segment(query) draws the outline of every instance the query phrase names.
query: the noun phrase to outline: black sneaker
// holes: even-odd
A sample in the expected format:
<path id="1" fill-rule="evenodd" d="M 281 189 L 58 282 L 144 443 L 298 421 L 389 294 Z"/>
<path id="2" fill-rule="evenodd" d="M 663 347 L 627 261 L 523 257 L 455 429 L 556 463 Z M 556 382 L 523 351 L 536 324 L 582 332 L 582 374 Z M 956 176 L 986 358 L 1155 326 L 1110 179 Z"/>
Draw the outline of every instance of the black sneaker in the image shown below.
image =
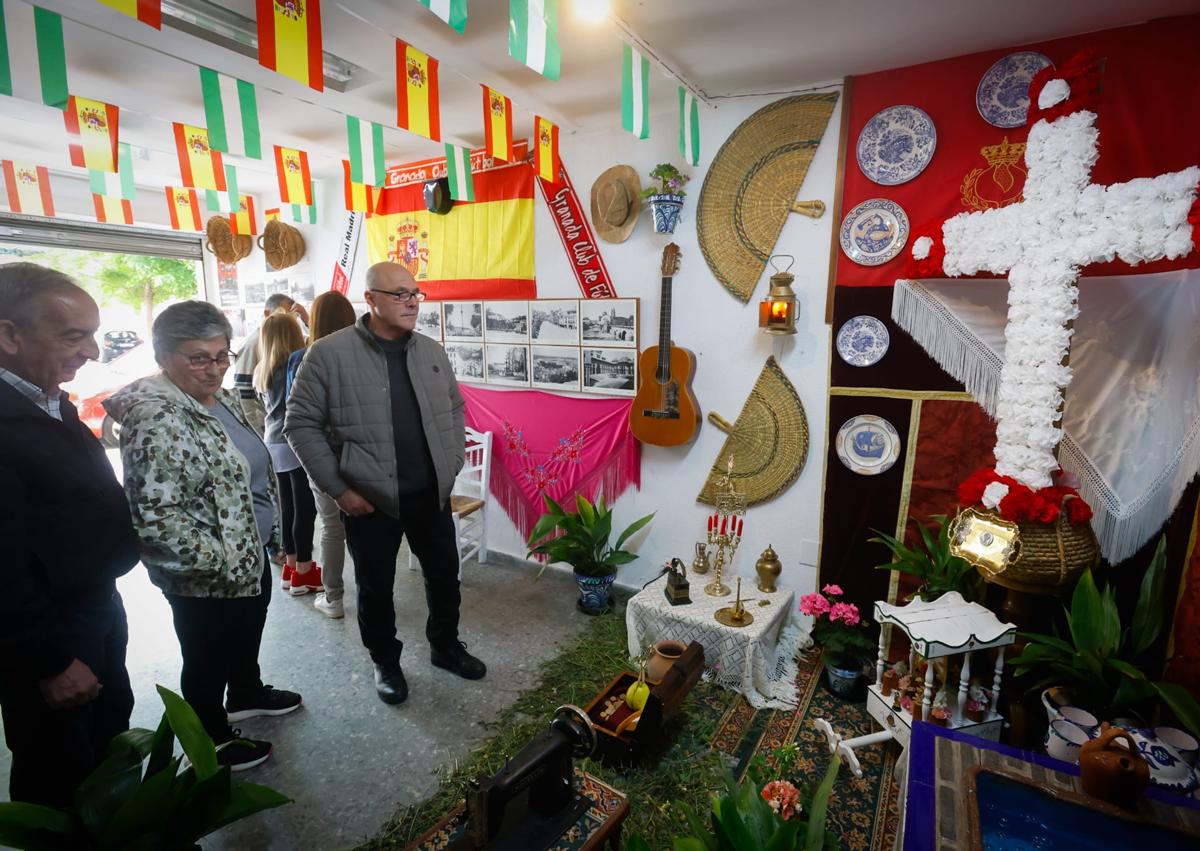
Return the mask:
<path id="1" fill-rule="evenodd" d="M 278 716 L 290 713 L 302 705 L 302 698 L 299 693 L 277 689 L 265 684 L 257 693 L 238 694 L 231 691 L 225 705 L 228 720 L 230 723 L 260 716 Z"/>
<path id="2" fill-rule="evenodd" d="M 241 738 L 239 729 L 234 729 L 235 738 L 218 747 L 216 756 L 219 765 L 228 766 L 234 772 L 250 769 L 262 764 L 271 756 L 273 750 L 271 742 Z"/>
<path id="3" fill-rule="evenodd" d="M 399 664 L 389 665 L 374 665 L 375 673 L 375 682 L 378 695 L 383 702 L 393 705 L 403 704 L 408 695 L 408 685 Z"/>
<path id="4" fill-rule="evenodd" d="M 479 659 L 468 653 L 466 649 L 466 644 L 460 641 L 451 647 L 443 650 L 436 648 L 431 648 L 431 662 L 434 666 L 446 669 L 464 678 L 473 680 L 482 679 L 486 674 L 486 665 Z"/>

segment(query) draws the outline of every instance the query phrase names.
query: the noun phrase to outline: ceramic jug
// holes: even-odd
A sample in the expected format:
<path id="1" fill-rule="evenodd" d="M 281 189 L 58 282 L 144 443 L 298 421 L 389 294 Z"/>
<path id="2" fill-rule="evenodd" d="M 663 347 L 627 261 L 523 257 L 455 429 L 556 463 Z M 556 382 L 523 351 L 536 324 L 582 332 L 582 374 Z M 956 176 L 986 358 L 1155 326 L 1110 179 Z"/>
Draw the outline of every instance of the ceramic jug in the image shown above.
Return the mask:
<path id="1" fill-rule="evenodd" d="M 1103 723 L 1098 737 L 1083 744 L 1080 749 L 1079 760 L 1082 787 L 1085 793 L 1128 810 L 1133 810 L 1149 780 L 1149 769 L 1129 732 L 1124 729 Z M 1129 749 L 1123 748 L 1117 743 L 1117 739 L 1125 739 Z"/>
<path id="2" fill-rule="evenodd" d="M 646 664 L 645 669 L 646 680 L 653 683 L 659 683 L 688 647 L 682 642 L 670 640 L 663 640 L 653 646 L 653 654 Z"/>

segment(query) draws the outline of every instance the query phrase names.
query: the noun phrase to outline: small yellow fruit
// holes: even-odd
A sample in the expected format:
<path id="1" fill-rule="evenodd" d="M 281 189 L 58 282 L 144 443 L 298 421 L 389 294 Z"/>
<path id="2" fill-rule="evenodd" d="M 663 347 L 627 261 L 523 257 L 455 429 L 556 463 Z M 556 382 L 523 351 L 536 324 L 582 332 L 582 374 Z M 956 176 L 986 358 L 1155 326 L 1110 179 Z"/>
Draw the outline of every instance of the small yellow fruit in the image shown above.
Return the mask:
<path id="1" fill-rule="evenodd" d="M 626 692 L 625 699 L 626 705 L 635 710 L 640 710 L 644 708 L 650 694 L 650 687 L 643 681 L 639 680 L 631 685 Z"/>

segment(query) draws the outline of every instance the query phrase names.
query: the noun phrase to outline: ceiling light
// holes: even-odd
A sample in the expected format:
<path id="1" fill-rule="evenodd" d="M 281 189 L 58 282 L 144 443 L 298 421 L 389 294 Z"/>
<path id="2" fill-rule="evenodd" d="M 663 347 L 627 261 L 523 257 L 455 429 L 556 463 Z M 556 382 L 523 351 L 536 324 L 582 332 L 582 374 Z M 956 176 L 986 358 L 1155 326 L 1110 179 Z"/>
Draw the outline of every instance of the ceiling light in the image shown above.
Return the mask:
<path id="1" fill-rule="evenodd" d="M 611 15 L 611 0 L 574 0 L 575 15 L 584 23 L 591 25 L 597 25 L 608 21 Z"/>

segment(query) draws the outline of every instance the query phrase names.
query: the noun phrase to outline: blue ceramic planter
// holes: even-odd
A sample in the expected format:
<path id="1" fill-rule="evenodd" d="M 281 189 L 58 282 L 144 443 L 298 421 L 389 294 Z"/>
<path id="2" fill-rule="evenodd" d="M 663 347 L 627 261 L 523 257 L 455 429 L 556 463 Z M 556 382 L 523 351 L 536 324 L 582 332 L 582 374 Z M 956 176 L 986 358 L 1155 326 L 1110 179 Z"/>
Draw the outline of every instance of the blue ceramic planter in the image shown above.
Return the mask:
<path id="1" fill-rule="evenodd" d="M 849 697 L 853 691 L 861 674 L 860 669 L 845 669 L 826 664 L 825 668 L 830 688 L 833 693 L 841 697 Z"/>
<path id="2" fill-rule="evenodd" d="M 655 232 L 663 234 L 674 234 L 677 225 L 684 200 L 684 196 L 673 194 L 656 194 L 649 197 L 650 208 L 653 214 Z"/>
<path id="3" fill-rule="evenodd" d="M 584 576 L 575 572 L 575 578 L 580 590 L 579 608 L 587 614 L 600 614 L 608 609 L 610 597 L 610 590 L 615 578 L 615 573 L 602 577 Z"/>

